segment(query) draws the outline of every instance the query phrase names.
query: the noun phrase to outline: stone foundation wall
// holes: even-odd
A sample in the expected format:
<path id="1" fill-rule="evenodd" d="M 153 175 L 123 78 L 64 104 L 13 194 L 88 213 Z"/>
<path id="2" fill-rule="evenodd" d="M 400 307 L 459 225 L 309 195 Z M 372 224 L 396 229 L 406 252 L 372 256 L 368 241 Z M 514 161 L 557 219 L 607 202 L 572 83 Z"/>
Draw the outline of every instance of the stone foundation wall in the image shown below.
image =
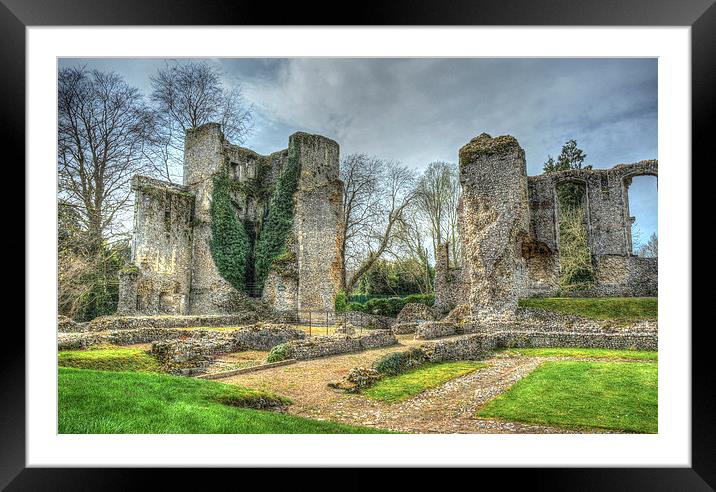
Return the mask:
<path id="1" fill-rule="evenodd" d="M 256 323 L 259 317 L 256 312 L 245 311 L 240 313 L 225 315 L 197 315 L 175 316 L 107 316 L 96 318 L 87 324 L 87 331 L 97 331 L 124 330 L 142 328 L 171 328 L 235 326 L 250 325 Z"/>
<path id="2" fill-rule="evenodd" d="M 286 354 L 285 358 L 303 360 L 312 359 L 321 357 L 355 352 L 397 344 L 397 340 L 393 334 L 387 330 L 375 330 L 365 334 L 352 336 L 346 335 L 333 335 L 315 336 L 299 341 L 292 341 L 287 344 Z"/>
<path id="3" fill-rule="evenodd" d="M 496 348 L 551 347 L 595 348 L 641 350 L 658 350 L 658 335 L 654 333 L 593 333 L 517 331 L 513 332 L 485 333 L 472 334 L 443 340 L 424 343 L 421 347 L 427 355 L 430 362 L 437 362 L 461 360 L 477 360 L 488 357 Z"/>
<path id="4" fill-rule="evenodd" d="M 454 323 L 444 322 L 422 322 L 417 324 L 415 339 L 431 339 L 455 335 L 458 333 L 457 327 Z"/>
<path id="5" fill-rule="evenodd" d="M 58 335 L 58 350 L 84 349 L 91 346 L 103 344 L 126 345 L 172 340 L 181 338 L 185 340 L 199 340 L 209 344 L 216 344 L 227 347 L 226 352 L 249 350 L 269 350 L 274 346 L 294 340 L 304 339 L 306 335 L 303 331 L 286 325 L 258 324 L 232 330 L 226 330 L 196 329 L 190 330 L 178 328 L 142 328 L 115 330 L 102 332 L 62 333 Z"/>
<path id="6" fill-rule="evenodd" d="M 418 325 L 418 322 L 410 322 L 408 323 L 396 323 L 392 325 L 391 330 L 394 334 L 398 335 L 416 333 Z"/>
<path id="7" fill-rule="evenodd" d="M 439 314 L 435 312 L 438 310 L 421 303 L 407 303 L 398 314 L 395 320 L 396 323 L 407 323 L 427 321 L 433 321 L 439 318 Z"/>

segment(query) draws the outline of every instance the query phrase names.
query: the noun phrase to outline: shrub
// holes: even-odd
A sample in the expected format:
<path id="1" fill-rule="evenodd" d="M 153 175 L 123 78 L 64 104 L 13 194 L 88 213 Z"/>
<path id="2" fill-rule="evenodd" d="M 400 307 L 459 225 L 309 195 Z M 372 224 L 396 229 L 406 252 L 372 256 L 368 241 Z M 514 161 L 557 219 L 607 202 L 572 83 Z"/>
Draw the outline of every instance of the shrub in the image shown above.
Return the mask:
<path id="1" fill-rule="evenodd" d="M 394 352 L 386 355 L 379 359 L 374 363 L 373 368 L 380 373 L 391 376 L 399 374 L 411 369 L 419 366 L 427 362 L 427 356 L 424 351 L 419 348 L 414 347 L 406 351 L 400 352 Z"/>
<path id="2" fill-rule="evenodd" d="M 346 312 L 348 309 L 347 294 L 342 290 L 337 293 L 335 301 L 335 310 L 338 312 Z"/>
<path id="3" fill-rule="evenodd" d="M 351 302 L 344 308 L 348 311 L 357 311 L 377 315 L 392 317 L 396 317 L 406 304 L 411 303 L 420 303 L 429 306 L 433 306 L 434 302 L 434 295 L 430 294 L 413 294 L 405 297 L 377 298 L 370 299 L 364 303 Z"/>
<path id="4" fill-rule="evenodd" d="M 284 343 L 275 346 L 272 348 L 267 357 L 266 362 L 269 363 L 277 362 L 285 360 L 289 358 L 290 351 L 290 347 L 288 343 Z"/>

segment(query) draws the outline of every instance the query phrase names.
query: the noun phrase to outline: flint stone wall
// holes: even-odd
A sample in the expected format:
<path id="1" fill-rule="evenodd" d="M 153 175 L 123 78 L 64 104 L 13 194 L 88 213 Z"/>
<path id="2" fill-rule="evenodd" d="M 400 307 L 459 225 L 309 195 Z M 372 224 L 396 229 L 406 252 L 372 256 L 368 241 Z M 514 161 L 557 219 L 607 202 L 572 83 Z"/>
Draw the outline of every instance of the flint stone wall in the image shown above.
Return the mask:
<path id="1" fill-rule="evenodd" d="M 327 335 L 310 337 L 304 340 L 292 341 L 287 344 L 286 358 L 293 359 L 304 360 L 327 356 L 356 352 L 397 344 L 397 340 L 390 330 L 375 330 L 368 333 L 353 336 L 347 335 Z"/>
<path id="2" fill-rule="evenodd" d="M 135 176 L 132 180 L 132 190 L 135 194 L 134 225 L 131 247 L 131 264 L 120 273 L 120 299 L 117 313 L 124 314 L 142 313 L 149 314 L 169 313 L 176 314 L 187 314 L 189 309 L 192 226 L 194 196 L 189 188 L 164 182 L 144 176 Z"/>
<path id="3" fill-rule="evenodd" d="M 613 334 L 636 333 L 657 333 L 659 323 L 655 320 L 648 320 L 630 321 L 591 319 L 578 316 L 562 314 L 539 309 L 521 308 L 516 312 L 515 319 L 502 322 L 498 321 L 482 322 L 469 322 L 459 326 L 458 333 L 505 332 L 533 331 L 544 332 L 572 332 Z"/>
<path id="4" fill-rule="evenodd" d="M 457 327 L 454 323 L 434 321 L 436 322 L 426 322 L 418 323 L 417 325 L 415 339 L 431 339 L 455 335 L 458 333 Z"/>
<path id="5" fill-rule="evenodd" d="M 433 308 L 421 303 L 407 303 L 398 314 L 395 321 L 397 323 L 406 323 L 426 321 L 435 321 L 438 317 Z"/>
<path id="6" fill-rule="evenodd" d="M 245 311 L 240 313 L 225 315 L 197 315 L 175 316 L 108 316 L 96 318 L 88 323 L 87 330 L 93 331 L 124 330 L 142 328 L 172 328 L 205 327 L 237 326 L 254 324 L 259 320 L 256 312 Z"/>
<path id="7" fill-rule="evenodd" d="M 305 333 L 301 330 L 293 328 L 287 325 L 274 325 L 260 324 L 232 330 L 223 330 L 199 329 L 189 330 L 177 328 L 144 328 L 117 330 L 102 332 L 64 333 L 58 335 L 58 350 L 83 349 L 90 346 L 103 344 L 126 345 L 178 339 L 195 340 L 200 340 L 208 344 L 227 347 L 226 353 L 245 350 L 269 350 L 275 345 L 305 338 Z"/>
<path id="8" fill-rule="evenodd" d="M 73 332 L 82 332 L 86 331 L 88 327 L 88 323 L 78 323 L 66 316 L 62 315 L 58 315 L 58 332 L 62 333 Z"/>
<path id="9" fill-rule="evenodd" d="M 410 322 L 408 323 L 396 323 L 392 325 L 391 330 L 394 334 L 398 335 L 416 333 L 418 325 L 418 322 Z"/>
<path id="10" fill-rule="evenodd" d="M 215 176 L 225 173 L 238 185 L 231 190 L 231 200 L 238 218 L 242 220 L 251 238 L 257 236 L 268 205 L 267 193 L 249 193 L 248 189 L 271 190 L 291 155 L 297 157 L 301 169 L 294 204 L 293 228 L 285 248 L 294 255 L 281 265 L 275 265 L 261 293 L 251 284 L 247 295 L 262 296 L 277 313 L 301 310 L 333 311 L 343 269 L 339 253 L 343 187 L 338 171 L 339 151 L 337 143 L 325 137 L 299 132 L 290 136 L 288 148 L 266 156 L 227 142 L 219 124 L 209 123 L 186 132 L 184 155 L 184 185 L 175 185 L 139 176 L 132 181 L 136 199 L 131 263 L 119 277 L 119 314 L 224 314 L 239 312 L 246 294 L 235 290 L 220 274 L 211 254 L 212 230 L 211 206 Z"/>
<path id="11" fill-rule="evenodd" d="M 527 177 L 529 208 L 529 234 L 522 243 L 521 254 L 524 261 L 523 269 L 524 285 L 520 285 L 519 297 L 564 295 L 578 297 L 587 296 L 658 296 L 658 258 L 640 258 L 632 254 L 631 233 L 633 219 L 630 215 L 628 189 L 633 177 L 643 175 L 658 176 L 658 163 L 655 159 L 631 164 L 621 164 L 608 169 L 578 169 Z M 560 293 L 559 280 L 559 213 L 556 192 L 557 185 L 565 182 L 584 182 L 587 192 L 587 227 L 595 277 L 594 287 L 588 289 Z M 438 249 L 435 276 L 435 304 L 442 312 L 451 309 L 467 299 L 470 286 L 469 262 L 463 254 L 463 267 L 448 264 L 448 244 Z M 461 232 L 464 236 L 464 214 L 460 212 Z"/>
<path id="12" fill-rule="evenodd" d="M 469 302 L 473 319 L 489 319 L 510 317 L 516 309 L 518 297 L 524 290 L 524 262 L 521 255 L 522 242 L 529 232 L 529 217 L 526 166 L 524 151 L 512 136 L 493 137 L 483 133 L 461 148 L 459 153 L 462 208 L 460 212 L 460 232 L 464 261 L 470 264 L 469 279 Z"/>
<path id="13" fill-rule="evenodd" d="M 424 343 L 421 347 L 426 354 L 430 362 L 437 362 L 461 360 L 478 360 L 487 357 L 497 348 L 550 347 L 595 348 L 641 350 L 649 350 L 654 351 L 658 349 L 658 335 L 654 333 L 598 333 L 514 331 L 516 332 L 482 333 L 465 335 L 448 339 Z"/>

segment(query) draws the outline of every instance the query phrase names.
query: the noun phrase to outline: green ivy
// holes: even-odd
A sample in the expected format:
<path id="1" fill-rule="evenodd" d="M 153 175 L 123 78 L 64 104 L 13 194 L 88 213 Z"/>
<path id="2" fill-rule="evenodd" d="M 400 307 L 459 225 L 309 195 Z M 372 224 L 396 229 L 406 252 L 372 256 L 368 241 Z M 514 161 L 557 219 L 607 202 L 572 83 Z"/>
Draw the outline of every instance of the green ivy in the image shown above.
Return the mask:
<path id="1" fill-rule="evenodd" d="M 242 223 L 236 216 L 231 200 L 231 181 L 226 170 L 214 178 L 214 186 L 210 211 L 212 219 L 212 237 L 210 248 L 214 262 L 223 278 L 229 282 L 234 288 L 240 291 L 245 291 L 246 268 L 250 252 L 250 243 L 248 235 Z"/>
<path id="2" fill-rule="evenodd" d="M 255 279 L 258 289 L 261 290 L 275 259 L 288 255 L 285 245 L 293 224 L 294 205 L 293 196 L 297 188 L 300 173 L 299 154 L 296 148 L 289 149 L 288 162 L 278 178 L 269 202 L 267 215 L 262 225 L 254 252 L 255 260 Z"/>

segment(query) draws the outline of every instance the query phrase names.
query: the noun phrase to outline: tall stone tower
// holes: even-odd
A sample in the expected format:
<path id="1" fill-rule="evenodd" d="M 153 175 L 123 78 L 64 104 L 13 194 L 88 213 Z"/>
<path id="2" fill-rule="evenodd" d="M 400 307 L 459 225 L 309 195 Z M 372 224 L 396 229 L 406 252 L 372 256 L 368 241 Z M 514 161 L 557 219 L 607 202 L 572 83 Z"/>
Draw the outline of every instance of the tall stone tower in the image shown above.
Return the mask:
<path id="1" fill-rule="evenodd" d="M 459 154 L 462 202 L 459 216 L 464 259 L 470 267 L 466 277 L 469 283 L 469 300 L 472 316 L 476 321 L 503 320 L 511 318 L 517 308 L 518 295 L 523 291 L 526 282 L 524 264 L 521 252 L 522 243 L 529 231 L 529 213 L 525 153 L 513 136 L 492 137 L 484 132 L 460 149 Z"/>
<path id="2" fill-rule="evenodd" d="M 210 123 L 188 131 L 185 138 L 184 185 L 174 185 L 142 177 L 135 177 L 134 188 L 136 195 L 132 261 L 120 278 L 119 314 L 217 314 L 237 312 L 247 297 L 261 298 L 277 312 L 316 311 L 333 311 L 343 269 L 339 251 L 342 214 L 343 183 L 339 179 L 339 148 L 336 142 L 325 137 L 299 132 L 290 136 L 288 148 L 268 155 L 261 155 L 251 150 L 231 144 L 226 140 L 219 124 Z M 222 274 L 212 252 L 213 229 L 212 207 L 217 179 L 229 190 L 224 207 L 229 206 L 238 227 L 244 231 L 247 245 L 240 251 L 247 257 L 243 285 L 238 291 Z M 293 203 L 293 214 L 280 220 L 291 220 L 284 242 L 277 242 L 269 257 L 270 269 L 266 278 L 258 279 L 254 254 L 262 235 L 276 232 L 267 230 L 266 223 L 280 180 L 297 165 L 300 172 L 292 194 L 281 191 L 282 203 Z"/>

